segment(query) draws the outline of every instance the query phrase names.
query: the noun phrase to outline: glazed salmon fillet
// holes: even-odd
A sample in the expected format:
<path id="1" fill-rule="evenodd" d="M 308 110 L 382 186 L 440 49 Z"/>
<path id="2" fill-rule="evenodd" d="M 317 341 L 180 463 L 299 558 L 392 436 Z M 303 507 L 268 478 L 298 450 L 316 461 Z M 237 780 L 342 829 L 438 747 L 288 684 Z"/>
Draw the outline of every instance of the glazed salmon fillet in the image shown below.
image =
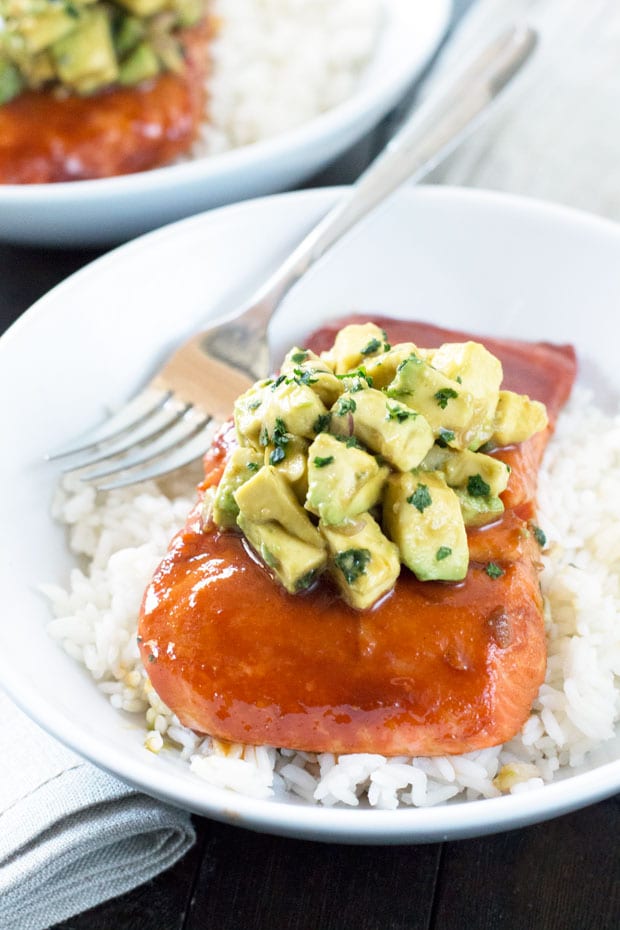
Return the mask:
<path id="1" fill-rule="evenodd" d="M 173 541 L 144 596 L 139 625 L 139 645 L 152 685 L 185 726 L 227 740 L 335 753 L 372 752 L 388 755 L 431 755 L 466 752 L 502 743 L 514 736 L 526 719 L 545 673 L 546 651 L 539 578 L 540 548 L 530 528 L 535 514 L 536 475 L 549 430 L 524 443 L 495 453 L 512 467 L 502 518 L 489 526 L 468 531 L 470 566 L 464 582 L 420 582 L 404 568 L 392 593 L 368 611 L 353 611 L 324 580 L 304 594 L 289 595 L 254 557 L 240 535 L 229 532 L 202 532 L 199 503 Z M 547 403 L 551 424 L 568 396 L 576 373 L 575 353 L 568 347 L 467 337 L 483 342 L 504 364 L 504 386 Z M 374 318 L 392 343 L 411 341 L 430 348 L 447 341 L 461 341 L 466 335 L 419 324 Z M 224 429 L 206 459 L 203 489 L 217 482 L 235 437 L 231 427 Z M 305 343 L 317 352 L 328 347 L 342 325 L 370 318 L 355 317 L 322 330 Z M 503 573 L 488 572 L 490 563 Z"/>
<path id="2" fill-rule="evenodd" d="M 134 87 L 118 87 L 87 97 L 76 96 L 54 97 L 51 93 L 30 91 L 23 93 L 0 107 L 0 184 L 28 184 L 97 179 L 142 171 L 164 165 L 188 150 L 196 138 L 205 110 L 205 83 L 208 57 L 207 48 L 212 32 L 210 22 L 204 22 L 180 34 L 185 56 L 184 69 L 178 73 L 168 72 Z"/>

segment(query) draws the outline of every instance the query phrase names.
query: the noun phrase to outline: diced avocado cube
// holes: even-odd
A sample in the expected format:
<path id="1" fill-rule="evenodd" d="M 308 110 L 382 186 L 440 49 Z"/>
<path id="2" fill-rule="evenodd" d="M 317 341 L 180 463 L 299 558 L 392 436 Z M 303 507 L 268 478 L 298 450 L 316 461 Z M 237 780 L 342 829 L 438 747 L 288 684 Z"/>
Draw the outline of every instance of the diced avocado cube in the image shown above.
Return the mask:
<path id="1" fill-rule="evenodd" d="M 156 76 L 160 70 L 159 60 L 154 50 L 147 42 L 142 42 L 124 59 L 119 69 L 118 83 L 127 86 L 136 85 L 143 81 Z"/>
<path id="2" fill-rule="evenodd" d="M 263 455 L 249 447 L 238 447 L 232 451 L 217 488 L 213 503 L 212 516 L 214 523 L 223 528 L 235 528 L 239 509 L 234 497 L 235 491 L 254 476 L 263 466 Z"/>
<path id="3" fill-rule="evenodd" d="M 503 512 L 504 506 L 499 496 L 507 487 L 510 471 L 507 465 L 501 461 L 485 454 L 466 450 L 460 451 L 434 446 L 422 463 L 421 469 L 441 472 L 445 478 L 448 485 L 455 490 L 460 502 L 465 526 L 475 526 L 490 522 Z"/>
<path id="4" fill-rule="evenodd" d="M 364 362 L 364 367 L 367 373 L 373 380 L 373 387 L 380 389 L 387 388 L 395 376 L 398 366 L 409 356 L 416 355 L 419 351 L 414 343 L 399 343 L 386 352 L 382 352 L 378 355 L 371 357 Z"/>
<path id="5" fill-rule="evenodd" d="M 400 403 L 387 397 L 380 390 L 368 389 L 352 393 L 344 393 L 332 409 L 331 431 L 335 434 L 346 436 L 353 435 L 371 450 L 378 453 L 398 469 L 406 471 L 418 466 L 434 443 L 433 431 L 423 416 Z"/>
<path id="6" fill-rule="evenodd" d="M 245 446 L 249 445 L 258 450 L 262 449 L 266 443 L 261 445 L 260 438 L 268 402 L 270 398 L 269 392 L 272 382 L 268 381 L 262 381 L 254 385 L 235 400 L 233 411 L 238 443 Z"/>
<path id="7" fill-rule="evenodd" d="M 318 548 L 303 541 L 291 534 L 277 522 L 255 523 L 249 520 L 241 513 L 238 519 L 238 524 L 243 533 L 262 560 L 275 574 L 289 593 L 299 593 L 310 586 L 326 564 L 327 556 L 325 548 Z"/>
<path id="8" fill-rule="evenodd" d="M 308 441 L 299 437 L 287 436 L 287 443 L 280 445 L 267 444 L 264 453 L 265 464 L 272 464 L 282 475 L 291 486 L 299 502 L 303 504 L 306 498 L 308 487 L 308 474 L 307 461 Z"/>
<path id="9" fill-rule="evenodd" d="M 383 523 L 387 534 L 397 546 L 403 563 L 422 581 L 435 580 L 455 581 L 462 580 L 467 572 L 469 557 L 467 538 L 459 501 L 454 491 L 448 487 L 443 476 L 437 472 L 420 472 L 394 475 L 388 479 L 383 508 Z"/>
<path id="10" fill-rule="evenodd" d="M 386 344 L 384 331 L 371 322 L 364 324 L 353 324 L 343 327 L 338 333 L 332 348 L 321 356 L 333 369 L 336 374 L 343 374 L 368 362 L 371 357 L 385 351 Z"/>
<path id="11" fill-rule="evenodd" d="M 464 523 L 466 527 L 482 526 L 496 520 L 504 511 L 504 505 L 500 498 L 492 496 L 473 496 L 462 488 L 455 488 L 454 490 L 459 500 Z"/>
<path id="12" fill-rule="evenodd" d="M 491 495 L 497 497 L 506 489 L 511 469 L 503 462 L 486 454 L 466 450 L 460 451 L 444 450 L 447 454 L 440 468 L 444 475 L 449 486 L 461 488 L 467 490 L 471 486 L 479 492 L 472 495 L 482 497 Z"/>
<path id="13" fill-rule="evenodd" d="M 73 32 L 82 21 L 82 13 L 75 8 L 67 9 L 66 5 L 51 3 L 39 9 L 31 15 L 22 15 L 19 19 L 18 31 L 26 53 L 30 56 L 39 52 L 51 46 L 57 41 Z"/>
<path id="14" fill-rule="evenodd" d="M 324 524 L 338 524 L 369 510 L 379 501 L 383 487 L 390 470 L 379 465 L 373 456 L 358 448 L 348 447 L 327 433 L 321 433 L 311 445 L 308 451 L 308 489 L 306 509 L 319 516 Z"/>
<path id="15" fill-rule="evenodd" d="M 87 94 L 116 81 L 118 74 L 117 62 L 112 40 L 109 17 L 105 10 L 97 8 L 85 13 L 79 25 L 74 31 L 54 43 L 51 49 L 59 79 L 80 93 Z"/>
<path id="16" fill-rule="evenodd" d="M 117 54 L 122 58 L 139 45 L 145 37 L 146 31 L 146 24 L 141 20 L 136 17 L 128 15 L 122 15 L 119 22 L 116 23 L 113 32 L 114 44 Z"/>
<path id="17" fill-rule="evenodd" d="M 320 357 L 310 350 L 294 347 L 287 354 L 281 368 L 281 373 L 293 378 L 311 387 L 328 409 L 344 390 L 343 385 L 330 368 Z"/>
<path id="18" fill-rule="evenodd" d="M 179 26 L 186 27 L 196 24 L 199 20 L 203 18 L 205 11 L 205 5 L 204 0 L 175 0 L 174 7 L 178 18 Z"/>
<path id="19" fill-rule="evenodd" d="M 321 535 L 297 500 L 292 489 L 283 476 L 272 466 L 266 465 L 234 492 L 234 498 L 245 521 L 257 524 L 273 522 L 279 524 L 291 535 L 316 548 L 322 548 L 324 544 Z"/>
<path id="20" fill-rule="evenodd" d="M 500 391 L 492 432 L 491 441 L 498 446 L 503 446 L 524 441 L 547 426 L 548 420 L 546 409 L 544 405 L 537 401 L 533 401 L 526 395 L 517 394 L 510 391 Z"/>
<path id="21" fill-rule="evenodd" d="M 367 609 L 393 588 L 400 572 L 400 562 L 397 548 L 382 532 L 379 526 L 370 514 L 364 513 L 353 522 L 337 526 L 320 524 L 321 530 L 327 542 L 330 555 L 329 570 L 346 602 L 355 609 Z"/>
<path id="22" fill-rule="evenodd" d="M 401 363 L 393 380 L 386 391 L 389 396 L 412 408 L 425 417 L 438 438 L 445 429 L 453 434 L 453 444 L 460 448 L 467 448 L 479 425 L 475 420 L 475 407 L 472 395 L 461 384 L 448 378 L 419 357 L 410 357 Z"/>
<path id="23" fill-rule="evenodd" d="M 477 425 L 475 433 L 468 443 L 469 448 L 478 448 L 490 438 L 493 428 L 493 421 L 503 374 L 501 362 L 480 343 L 473 341 L 462 343 L 446 343 L 432 353 L 432 366 L 453 381 L 459 379 L 462 387 L 470 393 L 473 399 L 474 414 L 473 421 Z"/>
<path id="24" fill-rule="evenodd" d="M 125 8 L 131 13 L 140 18 L 144 18 L 149 17 L 165 9 L 169 6 L 168 0 L 118 0 L 119 4 Z"/>
<path id="25" fill-rule="evenodd" d="M 263 426 L 270 439 L 280 423 L 284 424 L 287 432 L 293 435 L 313 439 L 316 433 L 315 426 L 319 418 L 326 415 L 327 409 L 317 394 L 307 385 L 286 377 L 283 381 L 274 383 L 271 396 L 267 395 Z"/>
<path id="26" fill-rule="evenodd" d="M 18 68 L 10 62 L 0 58 L 0 105 L 7 103 L 22 91 L 24 83 Z"/>

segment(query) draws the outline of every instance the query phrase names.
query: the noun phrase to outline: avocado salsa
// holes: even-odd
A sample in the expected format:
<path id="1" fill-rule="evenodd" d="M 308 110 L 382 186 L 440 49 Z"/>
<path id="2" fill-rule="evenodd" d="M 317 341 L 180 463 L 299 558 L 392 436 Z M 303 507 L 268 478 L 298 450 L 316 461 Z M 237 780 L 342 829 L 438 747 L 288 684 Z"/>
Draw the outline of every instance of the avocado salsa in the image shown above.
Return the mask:
<path id="1" fill-rule="evenodd" d="M 72 0 L 0 0 L 0 105 L 5 104 L 26 90 L 50 90 L 59 94 L 91 95 L 113 86 L 132 86 L 166 71 L 179 71 L 183 64 L 183 50 L 178 31 L 198 24 L 205 16 L 207 0 Z"/>
<path id="2" fill-rule="evenodd" d="M 433 350 L 407 343 L 390 346 L 382 329 L 373 323 L 352 324 L 338 331 L 332 348 L 320 354 L 296 346 L 289 351 L 277 378 L 258 381 L 236 401 L 233 415 L 238 446 L 232 450 L 219 484 L 205 493 L 202 526 L 241 531 L 257 555 L 289 593 L 299 593 L 312 586 L 322 572 L 328 572 L 347 604 L 358 609 L 369 608 L 393 588 L 403 565 L 421 581 L 459 582 L 467 575 L 469 560 L 467 529 L 494 522 L 504 511 L 501 495 L 509 483 L 510 467 L 490 454 L 495 448 L 520 443 L 547 426 L 546 406 L 524 395 L 501 389 L 503 374 L 501 362 L 478 342 L 446 343 Z"/>

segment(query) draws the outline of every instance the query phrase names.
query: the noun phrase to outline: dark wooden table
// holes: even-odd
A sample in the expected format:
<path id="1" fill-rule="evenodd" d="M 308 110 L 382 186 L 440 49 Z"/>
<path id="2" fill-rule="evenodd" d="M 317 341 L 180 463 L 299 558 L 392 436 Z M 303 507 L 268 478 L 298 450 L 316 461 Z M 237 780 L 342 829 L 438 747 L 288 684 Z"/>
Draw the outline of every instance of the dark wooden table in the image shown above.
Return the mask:
<path id="1" fill-rule="evenodd" d="M 620 796 L 543 824 L 490 837 L 437 844 L 376 847 L 305 842 L 259 834 L 196 817 L 197 844 L 175 867 L 140 888 L 57 925 L 55 930 L 264 930 L 584 930 L 620 930 Z M 10 325 L 37 297 L 98 255 L 100 251 L 23 248 L 0 244 L 0 332 Z M 392 119 L 310 184 L 346 183 L 354 179 L 391 130 Z M 457 14 L 472 1 L 459 0 Z"/>

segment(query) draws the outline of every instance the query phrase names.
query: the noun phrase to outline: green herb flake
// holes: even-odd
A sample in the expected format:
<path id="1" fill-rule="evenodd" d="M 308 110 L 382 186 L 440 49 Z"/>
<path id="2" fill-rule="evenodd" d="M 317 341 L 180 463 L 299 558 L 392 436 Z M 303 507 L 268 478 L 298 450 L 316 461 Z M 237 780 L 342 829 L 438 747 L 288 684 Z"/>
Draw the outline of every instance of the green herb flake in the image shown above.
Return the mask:
<path id="1" fill-rule="evenodd" d="M 272 391 L 275 391 L 281 383 L 283 383 L 286 379 L 286 375 L 282 374 L 272 383 L 271 387 Z"/>
<path id="2" fill-rule="evenodd" d="M 546 535 L 542 529 L 536 525 L 532 525 L 532 531 L 535 538 L 537 542 L 541 549 L 547 545 L 547 539 Z"/>
<path id="3" fill-rule="evenodd" d="M 434 394 L 434 398 L 437 402 L 441 409 L 446 409 L 449 400 L 458 397 L 458 392 L 451 388 L 444 388 L 439 390 Z"/>
<path id="4" fill-rule="evenodd" d="M 354 413 L 357 407 L 356 403 L 354 399 L 350 397 L 344 397 L 339 400 L 337 410 L 337 414 L 341 416 L 345 415 L 349 413 Z"/>
<path id="5" fill-rule="evenodd" d="M 350 549 L 344 551 L 338 552 L 334 558 L 334 562 L 344 576 L 348 584 L 352 584 L 362 575 L 366 573 L 366 568 L 371 559 L 371 552 L 367 549 Z"/>
<path id="6" fill-rule="evenodd" d="M 247 404 L 247 408 L 248 410 L 253 412 L 254 411 L 260 407 L 262 403 L 262 399 L 257 399 Z"/>
<path id="7" fill-rule="evenodd" d="M 389 342 L 385 341 L 383 345 L 383 351 L 386 352 L 390 351 L 391 349 L 391 345 Z"/>
<path id="8" fill-rule="evenodd" d="M 274 466 L 285 459 L 286 455 L 286 452 L 283 446 L 278 446 L 269 454 L 269 464 Z"/>
<path id="9" fill-rule="evenodd" d="M 421 513 L 432 504 L 432 498 L 427 486 L 426 484 L 418 483 L 416 490 L 407 498 L 407 502 L 411 504 Z"/>
<path id="10" fill-rule="evenodd" d="M 259 436 L 259 443 L 261 447 L 266 447 L 269 443 L 269 434 L 266 426 L 262 426 Z"/>
<path id="11" fill-rule="evenodd" d="M 452 553 L 452 549 L 446 546 L 442 546 L 437 549 L 436 555 L 436 561 L 442 561 L 449 557 Z"/>
<path id="12" fill-rule="evenodd" d="M 381 347 L 381 342 L 378 338 L 374 338 L 369 341 L 369 343 L 361 350 L 361 354 L 365 356 L 372 354 L 378 351 Z"/>
<path id="13" fill-rule="evenodd" d="M 256 472 L 258 471 L 260 467 L 258 463 L 254 462 L 249 462 L 247 465 L 247 469 L 252 472 Z"/>
<path id="14" fill-rule="evenodd" d="M 467 491 L 470 496 L 475 498 L 482 497 L 488 497 L 491 492 L 491 486 L 484 480 L 480 474 L 479 474 L 469 476 L 467 483 Z"/>
<path id="15" fill-rule="evenodd" d="M 327 456 L 325 457 L 315 456 L 313 460 L 314 466 L 318 468 L 322 468 L 327 466 L 334 462 L 334 456 Z"/>
<path id="16" fill-rule="evenodd" d="M 454 441 L 455 437 L 455 433 L 453 431 L 444 429 L 440 429 L 440 434 L 436 441 L 437 445 L 443 448 L 447 447 L 449 443 Z"/>
<path id="17" fill-rule="evenodd" d="M 485 571 L 488 576 L 493 579 L 497 579 L 501 577 L 505 574 L 504 570 L 494 562 L 489 562 L 486 567 Z"/>
<path id="18" fill-rule="evenodd" d="M 457 375 L 455 379 L 456 382 L 460 384 L 462 384 L 462 379 L 460 375 Z"/>
<path id="19" fill-rule="evenodd" d="M 313 425 L 313 430 L 316 434 L 327 431 L 329 428 L 331 420 L 331 413 L 327 413 L 325 414 L 320 414 L 317 419 Z"/>
<path id="20" fill-rule="evenodd" d="M 298 368 L 294 368 L 294 378 L 287 379 L 287 383 L 295 382 L 300 385 L 310 386 L 318 382 L 318 378 L 313 376 L 314 372 L 310 370 L 305 370 Z"/>
<path id="21" fill-rule="evenodd" d="M 386 408 L 387 412 L 386 417 L 387 420 L 394 420 L 400 423 L 404 422 L 409 419 L 415 419 L 418 415 L 415 411 L 411 410 L 397 404 L 391 404 L 387 403 Z"/>
<path id="22" fill-rule="evenodd" d="M 297 352 L 291 356 L 291 360 L 296 364 L 300 364 L 307 360 L 309 354 L 307 350 L 302 350 Z"/>

